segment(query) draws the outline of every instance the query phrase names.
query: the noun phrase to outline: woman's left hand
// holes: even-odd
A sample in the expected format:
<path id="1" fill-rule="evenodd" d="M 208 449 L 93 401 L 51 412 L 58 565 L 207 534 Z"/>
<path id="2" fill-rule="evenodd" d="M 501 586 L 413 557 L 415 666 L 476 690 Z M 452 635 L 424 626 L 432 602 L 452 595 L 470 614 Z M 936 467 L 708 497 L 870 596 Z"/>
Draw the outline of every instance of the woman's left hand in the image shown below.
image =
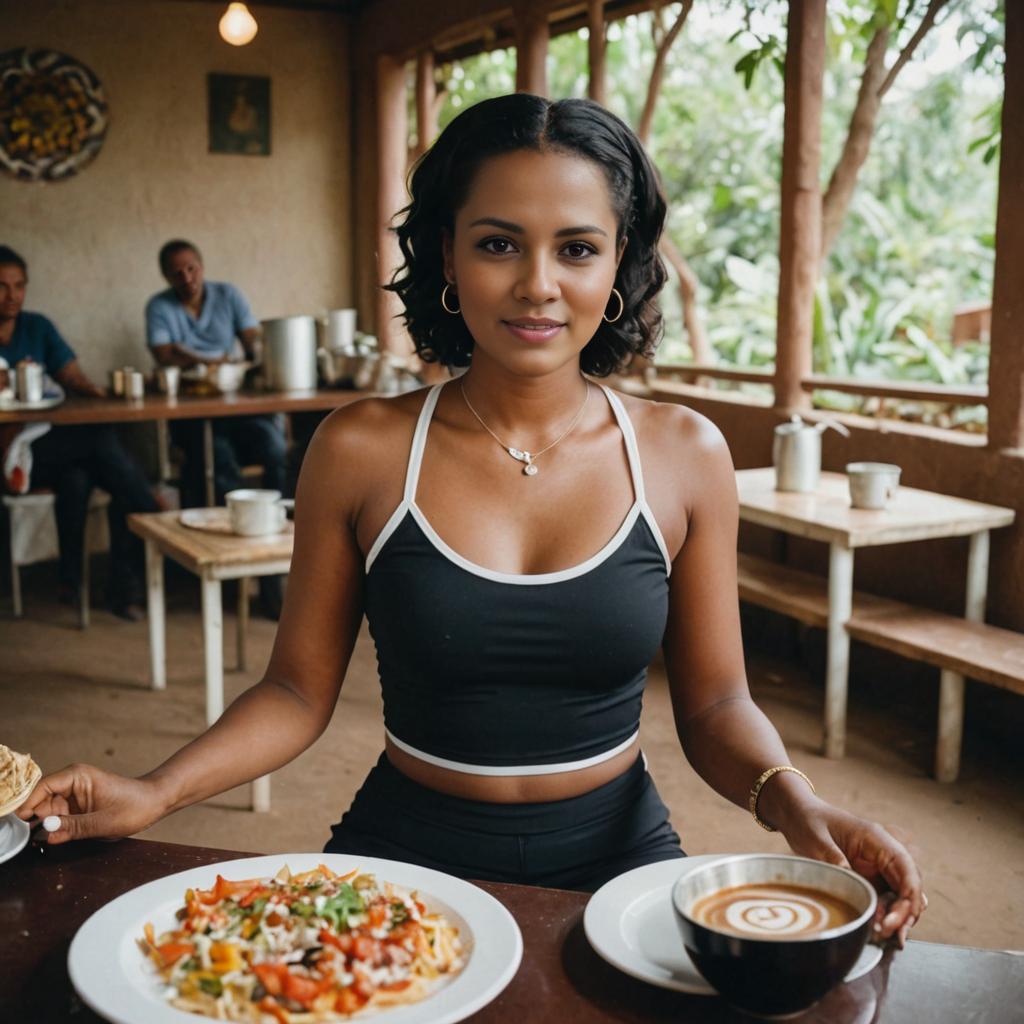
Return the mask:
<path id="1" fill-rule="evenodd" d="M 874 884 L 881 894 L 888 890 L 894 895 L 890 903 L 880 897 L 875 924 L 875 938 L 885 939 L 893 935 L 902 949 L 909 931 L 927 907 L 920 871 L 906 847 L 880 825 L 868 822 L 822 801 L 814 801 L 797 820 L 782 830 L 795 854 L 851 868 Z"/>

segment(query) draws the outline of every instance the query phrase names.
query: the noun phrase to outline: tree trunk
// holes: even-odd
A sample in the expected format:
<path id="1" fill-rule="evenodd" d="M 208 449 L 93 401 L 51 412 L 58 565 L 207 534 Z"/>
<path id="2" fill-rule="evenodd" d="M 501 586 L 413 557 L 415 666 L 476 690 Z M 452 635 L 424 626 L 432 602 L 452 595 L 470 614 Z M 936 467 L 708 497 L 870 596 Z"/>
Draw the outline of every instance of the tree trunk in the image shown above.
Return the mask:
<path id="1" fill-rule="evenodd" d="M 707 363 L 711 361 L 711 350 L 697 305 L 697 292 L 698 280 L 685 258 L 666 231 L 662 235 L 660 245 L 661 253 L 677 275 L 685 332 L 690 345 L 694 362 Z M 648 148 L 653 122 L 653 117 L 664 78 L 666 60 L 671 47 L 682 29 L 693 5 L 693 0 L 684 0 L 680 11 L 671 27 L 658 37 L 656 32 L 656 53 L 648 85 L 643 111 L 636 134 L 643 145 Z M 656 19 L 659 12 L 653 12 Z"/>
<path id="2" fill-rule="evenodd" d="M 670 29 L 657 40 L 655 58 L 650 77 L 644 106 L 636 133 L 644 146 L 648 146 L 656 104 L 662 87 L 667 56 L 675 40 L 682 29 L 693 6 L 694 0 L 683 0 L 681 9 Z M 657 19 L 660 12 L 654 11 L 653 16 Z"/>
<path id="3" fill-rule="evenodd" d="M 604 15 L 604 0 L 588 0 L 587 8 L 588 30 L 588 58 L 589 72 L 588 95 L 591 100 L 606 106 L 606 72 L 605 68 L 606 42 Z"/>
<path id="4" fill-rule="evenodd" d="M 691 349 L 694 362 L 700 364 L 707 364 L 711 362 L 711 348 L 697 307 L 697 295 L 698 279 L 669 235 L 665 232 L 661 236 L 660 251 L 677 275 L 682 306 L 684 327 Z"/>
<path id="5" fill-rule="evenodd" d="M 933 26 L 939 13 L 950 0 L 930 0 L 919 25 L 888 71 L 885 67 L 885 58 L 890 36 L 889 25 L 876 30 L 869 45 L 859 92 L 842 152 L 833 172 L 823 199 L 822 234 L 822 260 L 829 254 L 839 234 L 853 196 L 860 170 L 868 156 L 882 100 L 900 72 L 909 61 L 921 41 Z"/>
<path id="6" fill-rule="evenodd" d="M 841 154 L 834 169 L 822 201 L 822 227 L 821 254 L 823 259 L 830 252 L 840 231 L 850 204 L 860 170 L 868 156 L 882 98 L 880 88 L 886 76 L 885 57 L 891 32 L 887 26 L 876 31 L 869 44 L 859 92 Z"/>

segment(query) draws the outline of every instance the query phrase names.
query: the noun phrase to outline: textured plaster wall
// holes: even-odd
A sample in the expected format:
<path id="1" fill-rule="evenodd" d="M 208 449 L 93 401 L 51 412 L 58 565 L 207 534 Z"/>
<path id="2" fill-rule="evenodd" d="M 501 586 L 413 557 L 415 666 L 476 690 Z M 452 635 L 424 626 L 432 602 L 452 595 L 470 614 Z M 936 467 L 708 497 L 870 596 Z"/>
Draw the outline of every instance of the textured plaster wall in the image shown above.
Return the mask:
<path id="1" fill-rule="evenodd" d="M 216 31 L 222 4 L 173 0 L 0 0 L 0 50 L 22 46 L 58 49 L 86 63 L 102 80 L 110 108 L 110 128 L 100 156 L 75 178 L 56 183 L 30 185 L 0 174 L 0 240 L 21 252 L 31 265 L 27 307 L 49 315 L 76 349 L 87 371 L 101 379 L 109 367 L 126 362 L 148 367 L 144 344 L 143 309 L 147 297 L 164 286 L 155 259 L 160 244 L 172 236 L 188 237 L 202 248 L 208 278 L 234 281 L 248 295 L 257 318 L 266 318 L 352 304 L 349 23 L 339 14 L 255 6 L 260 29 L 253 43 L 237 49 L 223 42 Z M 271 77 L 272 154 L 268 157 L 209 154 L 207 139 L 207 73 L 259 74 Z"/>

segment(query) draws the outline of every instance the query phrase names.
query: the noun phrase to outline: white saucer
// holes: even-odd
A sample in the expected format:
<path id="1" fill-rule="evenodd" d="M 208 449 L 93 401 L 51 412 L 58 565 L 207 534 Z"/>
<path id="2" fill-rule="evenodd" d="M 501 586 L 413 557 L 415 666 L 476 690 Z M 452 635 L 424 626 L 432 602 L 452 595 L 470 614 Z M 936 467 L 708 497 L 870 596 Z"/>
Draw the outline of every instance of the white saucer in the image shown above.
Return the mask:
<path id="1" fill-rule="evenodd" d="M 584 912 L 584 930 L 590 944 L 603 959 L 629 975 L 663 988 L 699 995 L 716 995 L 715 991 L 698 972 L 684 947 L 674 916 L 671 899 L 672 886 L 684 873 L 726 855 L 716 853 L 659 862 L 631 870 L 605 884 L 591 898 Z M 849 982 L 869 972 L 881 958 L 881 948 L 867 944 L 860 957 L 844 980 Z"/>
<path id="2" fill-rule="evenodd" d="M 28 842 L 30 834 L 29 824 L 12 813 L 0 818 L 0 864 L 12 858 L 22 850 Z"/>

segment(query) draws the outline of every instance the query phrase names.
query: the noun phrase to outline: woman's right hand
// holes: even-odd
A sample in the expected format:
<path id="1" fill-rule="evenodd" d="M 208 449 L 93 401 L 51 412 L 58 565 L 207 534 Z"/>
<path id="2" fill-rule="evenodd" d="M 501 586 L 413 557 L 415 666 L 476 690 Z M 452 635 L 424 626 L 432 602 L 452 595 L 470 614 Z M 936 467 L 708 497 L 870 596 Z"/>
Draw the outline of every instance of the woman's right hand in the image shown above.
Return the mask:
<path id="1" fill-rule="evenodd" d="M 53 814 L 60 817 L 60 829 L 46 834 L 47 844 L 54 845 L 72 840 L 92 838 L 120 838 L 137 833 L 157 821 L 165 812 L 165 805 L 155 781 L 122 776 L 88 764 L 75 764 L 41 778 L 28 798 L 16 811 L 19 818 L 28 821 L 34 818 L 40 821 Z"/>

